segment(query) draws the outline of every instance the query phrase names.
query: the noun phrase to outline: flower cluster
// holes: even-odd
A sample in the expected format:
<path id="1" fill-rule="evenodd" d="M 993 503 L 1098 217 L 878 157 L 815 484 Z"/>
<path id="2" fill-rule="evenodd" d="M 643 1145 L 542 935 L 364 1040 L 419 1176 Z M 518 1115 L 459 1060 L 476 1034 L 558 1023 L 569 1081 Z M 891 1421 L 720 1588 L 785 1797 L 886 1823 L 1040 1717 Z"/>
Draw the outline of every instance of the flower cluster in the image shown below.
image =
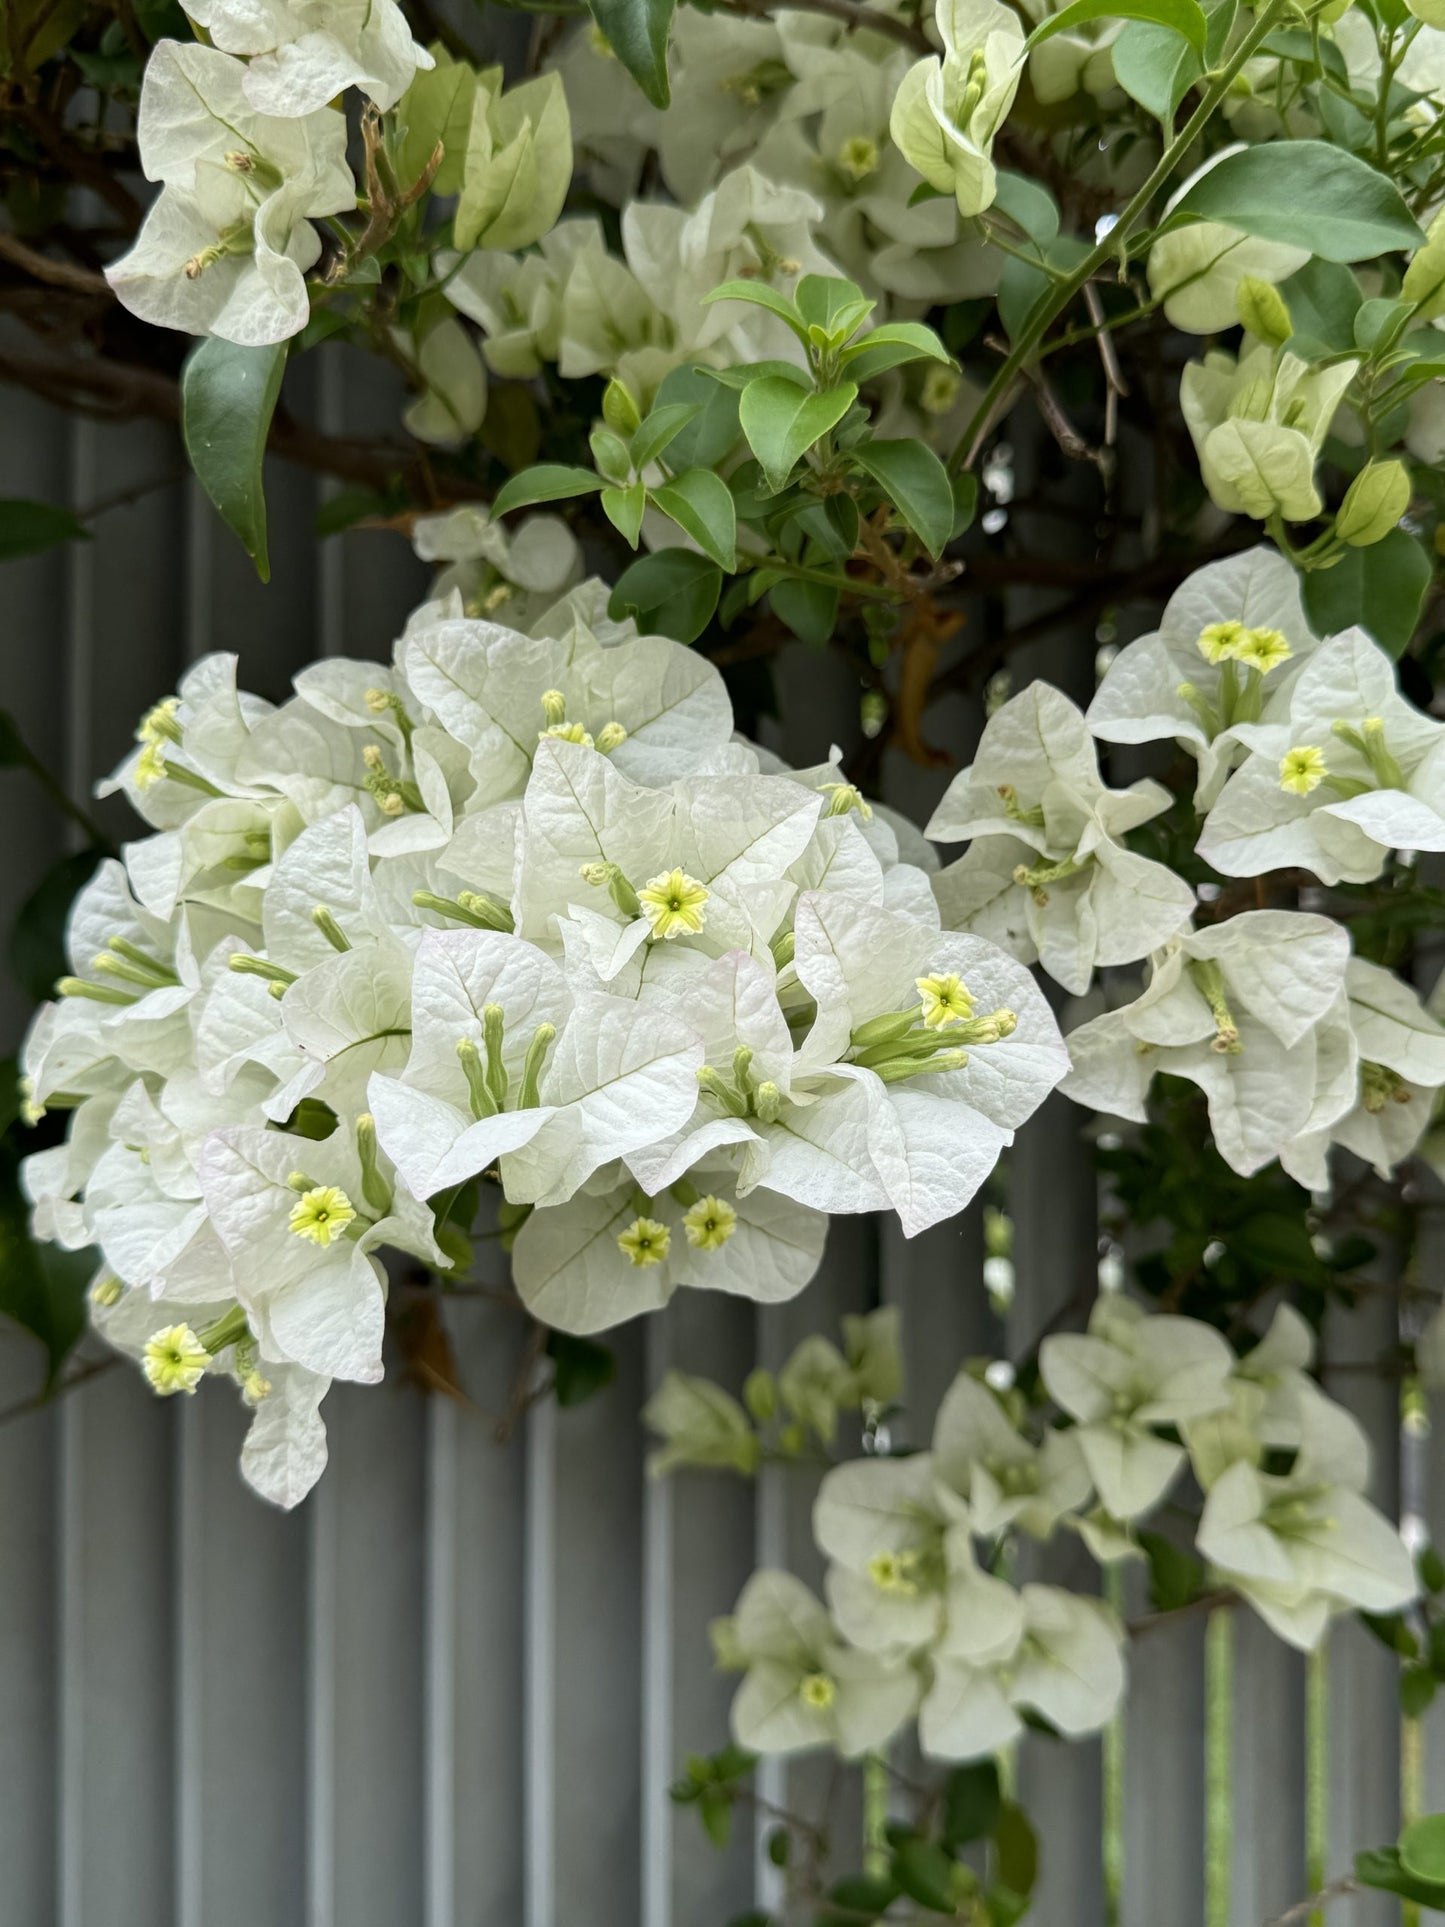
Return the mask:
<path id="1" fill-rule="evenodd" d="M 1030 1410 L 1018 1393 L 993 1390 L 996 1373 L 961 1372 L 940 1407 L 930 1450 L 903 1457 L 868 1457 L 838 1465 L 824 1476 L 814 1511 L 814 1537 L 826 1560 L 825 1604 L 788 1572 L 761 1571 L 747 1583 L 733 1616 L 713 1628 L 720 1663 L 745 1673 L 732 1707 L 735 1739 L 762 1754 L 826 1745 L 851 1758 L 879 1748 L 915 1716 L 921 1750 L 933 1760 L 968 1760 L 998 1752 L 1039 1719 L 1067 1738 L 1096 1732 L 1114 1716 L 1125 1685 L 1125 1628 L 1099 1597 L 1009 1579 L 1017 1535 L 1045 1541 L 1060 1527 L 1078 1532 L 1101 1562 L 1144 1557 L 1138 1525 L 1159 1509 L 1188 1466 L 1204 1495 L 1194 1537 L 1210 1582 L 1243 1596 L 1280 1636 L 1305 1651 L 1317 1646 L 1333 1616 L 1356 1609 L 1385 1614 L 1408 1604 L 1418 1591 L 1412 1560 L 1394 1527 L 1367 1501 L 1368 1447 L 1355 1421 L 1311 1379 L 1312 1334 L 1296 1313 L 1282 1307 L 1262 1339 L 1239 1359 L 1213 1327 L 1180 1316 L 1148 1314 L 1122 1294 L 1103 1295 L 1084 1334 L 1050 1334 L 1039 1352 L 1041 1380 L 1052 1406 Z M 705 1461 L 683 1456 L 674 1437 L 668 1464 Z"/>
<path id="2" fill-rule="evenodd" d="M 311 666 L 279 708 L 238 692 L 232 658 L 208 657 L 143 721 L 136 749 L 113 778 L 155 832 L 103 867 L 77 900 L 69 933 L 72 972 L 37 1018 L 24 1052 L 29 1106 L 71 1109 L 68 1141 L 26 1164 L 40 1234 L 102 1252 L 96 1318 L 162 1391 L 193 1390 L 208 1369 L 228 1371 L 256 1411 L 244 1468 L 260 1490 L 292 1503 L 318 1475 L 325 1446 L 317 1409 L 330 1380 L 380 1377 L 386 1280 L 379 1253 L 394 1249 L 440 1271 L 464 1264 L 481 1181 L 499 1186 L 522 1300 L 551 1326 L 590 1332 L 660 1306 L 680 1287 L 718 1288 L 768 1303 L 795 1295 L 819 1264 L 828 1213 L 895 1209 L 910 1235 L 963 1208 L 1068 1063 L 1049 1007 L 1025 968 L 982 937 L 943 931 L 927 871 L 900 856 L 899 834 L 830 764 L 793 772 L 736 738 L 723 681 L 707 661 L 668 639 L 588 621 L 598 590 L 583 583 L 524 632 L 465 615 L 456 583 L 417 613 L 387 667 L 336 659 Z"/>

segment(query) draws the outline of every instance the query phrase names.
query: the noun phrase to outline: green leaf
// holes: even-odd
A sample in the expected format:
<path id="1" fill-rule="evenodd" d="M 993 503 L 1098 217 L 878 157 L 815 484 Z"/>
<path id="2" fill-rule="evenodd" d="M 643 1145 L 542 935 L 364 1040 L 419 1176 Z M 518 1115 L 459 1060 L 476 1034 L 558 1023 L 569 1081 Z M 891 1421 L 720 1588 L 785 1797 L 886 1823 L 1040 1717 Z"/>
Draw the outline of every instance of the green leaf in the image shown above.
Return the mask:
<path id="1" fill-rule="evenodd" d="M 72 540 L 89 540 L 89 531 L 69 510 L 48 503 L 22 498 L 0 498 L 0 561 L 39 554 Z"/>
<path id="2" fill-rule="evenodd" d="M 570 1408 L 581 1404 L 601 1391 L 616 1378 L 617 1358 L 609 1348 L 594 1341 L 553 1330 L 548 1332 L 545 1350 L 554 1363 L 554 1389 L 559 1407 Z"/>
<path id="3" fill-rule="evenodd" d="M 1354 272 L 1342 264 L 1314 259 L 1278 286 L 1287 304 L 1295 332 L 1318 341 L 1331 350 L 1342 351 L 1353 347 L 1353 320 L 1362 302 L 1362 293 Z"/>
<path id="4" fill-rule="evenodd" d="M 647 492 L 644 483 L 639 480 L 624 488 L 606 487 L 601 492 L 601 505 L 609 520 L 631 547 L 636 548 L 646 504 Z"/>
<path id="5" fill-rule="evenodd" d="M 1159 121 L 1171 124 L 1182 100 L 1203 73 L 1203 61 L 1193 48 L 1171 29 L 1141 20 L 1128 24 L 1113 45 L 1113 68 L 1119 86 Z"/>
<path id="6" fill-rule="evenodd" d="M 828 1891 L 828 1899 L 834 1907 L 856 1915 L 883 1914 L 897 1897 L 899 1891 L 895 1882 L 887 1877 L 863 1874 L 844 1877 L 836 1882 Z"/>
<path id="7" fill-rule="evenodd" d="M 1408 1824 L 1399 1836 L 1398 1847 L 1401 1864 L 1407 1874 L 1425 1882 L 1445 1885 L 1445 1812 L 1424 1816 Z"/>
<path id="8" fill-rule="evenodd" d="M 736 523 L 733 497 L 726 483 L 713 470 L 698 467 L 686 471 L 669 483 L 649 491 L 654 504 L 690 536 L 724 571 L 731 573 L 735 568 Z"/>
<path id="9" fill-rule="evenodd" d="M 736 391 L 709 378 L 708 372 L 695 365 L 685 365 L 671 371 L 658 388 L 653 414 L 675 404 L 698 404 L 699 412 L 669 442 L 671 464 L 682 469 L 698 466 L 715 469 L 734 448 L 741 434 Z"/>
<path id="10" fill-rule="evenodd" d="M 501 517 L 514 509 L 595 492 L 603 487 L 602 478 L 591 470 L 580 467 L 554 464 L 540 464 L 512 477 L 505 483 L 492 504 L 493 518 Z"/>
<path id="11" fill-rule="evenodd" d="M 943 1844 L 951 1851 L 991 1834 L 1001 1817 L 1002 1801 L 997 1764 L 991 1759 L 958 1767 L 949 1775 L 945 1785 L 942 1832 Z"/>
<path id="12" fill-rule="evenodd" d="M 1017 1894 L 1026 1896 L 1032 1893 L 1038 1875 L 1038 1843 L 1036 1834 L 1024 1810 L 1012 1801 L 1004 1806 L 994 1833 L 998 1875 L 1003 1884 Z"/>
<path id="13" fill-rule="evenodd" d="M 65 1359 L 83 1332 L 86 1320 L 86 1289 L 100 1259 L 92 1249 L 73 1252 L 34 1242 L 29 1230 L 30 1206 L 20 1191 L 15 1164 L 7 1150 L 0 1163 L 0 1312 L 32 1334 L 46 1350 L 46 1386 L 53 1385 Z M 13 1061 L 8 1068 L 13 1083 Z"/>
<path id="14" fill-rule="evenodd" d="M 957 539 L 971 526 L 976 516 L 979 496 L 979 482 L 977 476 L 971 473 L 965 473 L 952 478 L 951 485 L 954 507 L 952 539 Z"/>
<path id="15" fill-rule="evenodd" d="M 596 423 L 589 433 L 589 448 L 597 471 L 609 481 L 617 485 L 624 485 L 634 470 L 628 442 L 605 423 Z"/>
<path id="16" fill-rule="evenodd" d="M 1350 549 L 1334 567 L 1305 574 L 1302 585 L 1305 610 L 1316 633 L 1332 636 L 1358 622 L 1388 654 L 1396 658 L 1402 655 L 1413 635 L 1432 575 L 1432 559 L 1405 529 L 1396 529 L 1370 547 Z"/>
<path id="17" fill-rule="evenodd" d="M 64 857 L 51 868 L 19 910 L 9 936 L 9 961 L 12 974 L 30 998 L 39 1003 L 53 995 L 56 979 L 66 973 L 67 963 L 64 938 L 69 912 L 77 894 L 94 873 L 103 853 L 93 848 Z"/>
<path id="18" fill-rule="evenodd" d="M 467 63 L 453 59 L 440 44 L 432 44 L 433 68 L 418 71 L 396 108 L 397 139 L 392 160 L 396 177 L 403 189 L 411 187 L 423 174 L 439 141 L 443 144 L 443 157 L 432 182 L 432 192 L 448 195 L 460 192 L 462 183 L 478 75 Z"/>
<path id="19" fill-rule="evenodd" d="M 937 559 L 951 538 L 956 511 L 949 478 L 941 461 L 923 442 L 908 440 L 873 440 L 861 444 L 852 451 L 852 461 L 878 484 L 931 556 Z"/>
<path id="20" fill-rule="evenodd" d="M 935 1842 L 915 1836 L 904 1839 L 895 1847 L 890 1868 L 893 1881 L 902 1893 L 929 1911 L 950 1916 L 955 1915 L 954 1877 L 957 1863 Z"/>
<path id="21" fill-rule="evenodd" d="M 855 284 L 840 277 L 810 274 L 802 277 L 797 283 L 794 300 L 797 311 L 808 329 L 817 331 L 826 340 L 833 343 L 847 339 L 876 306 Z"/>
<path id="22" fill-rule="evenodd" d="M 1426 1666 L 1409 1666 L 1402 1671 L 1399 1682 L 1399 1700 L 1402 1712 L 1410 1719 L 1418 1719 L 1427 1711 L 1435 1696 L 1437 1683 L 1434 1673 Z"/>
<path id="23" fill-rule="evenodd" d="M 890 368 L 927 358 L 952 366 L 952 358 L 935 332 L 920 322 L 902 321 L 882 325 L 841 351 L 840 360 L 850 379 L 860 385 Z"/>
<path id="24" fill-rule="evenodd" d="M 1360 158 L 1322 140 L 1277 140 L 1231 153 L 1195 181 L 1174 207 L 1173 218 L 1191 217 L 1217 221 L 1264 238 L 1305 247 L 1320 258 L 1341 263 L 1372 259 L 1383 252 L 1418 247 L 1424 238 L 1395 185 Z"/>
<path id="25" fill-rule="evenodd" d="M 1118 18 L 1147 21 L 1169 29 L 1180 36 L 1199 53 L 1204 51 L 1208 24 L 1198 0 L 1073 0 L 1070 4 L 1041 22 L 1028 37 L 1023 51 L 1029 51 L 1058 34 L 1099 18 Z"/>
<path id="26" fill-rule="evenodd" d="M 699 370 L 711 381 L 740 392 L 756 379 L 771 376 L 790 381 L 793 385 L 810 391 L 814 385 L 808 371 L 797 364 L 773 359 L 765 359 L 760 361 L 735 367 L 714 369 L 704 367 Z"/>
<path id="27" fill-rule="evenodd" d="M 1439 1911 L 1445 1911 L 1445 1884 L 1423 1880 L 1404 1868 L 1398 1848 L 1391 1847 L 1358 1852 L 1354 1859 L 1354 1870 L 1357 1879 L 1365 1886 L 1393 1893 Z"/>
<path id="28" fill-rule="evenodd" d="M 285 342 L 259 347 L 242 347 L 213 336 L 202 339 L 186 358 L 181 377 L 182 434 L 191 466 L 207 495 L 254 562 L 261 581 L 270 580 L 262 465 L 271 421 L 281 389 L 287 354 Z"/>
<path id="29" fill-rule="evenodd" d="M 609 598 L 608 610 L 614 621 L 634 617 L 644 631 L 663 634 L 687 645 L 703 633 L 717 604 L 722 582 L 721 570 L 710 560 L 687 549 L 675 548 L 644 556 L 624 570 Z"/>
<path id="30" fill-rule="evenodd" d="M 1349 86 L 1349 71 L 1343 52 L 1335 41 L 1323 35 L 1316 36 L 1302 28 L 1283 28 L 1272 32 L 1260 46 L 1259 55 L 1289 60 L 1313 71 L 1316 64 L 1316 51 L 1326 73 L 1343 86 Z"/>
<path id="31" fill-rule="evenodd" d="M 1203 1585 L 1205 1574 L 1203 1564 L 1187 1551 L 1175 1544 L 1159 1532 L 1140 1529 L 1138 1539 L 1148 1561 L 1150 1573 L 1150 1600 L 1156 1611 L 1169 1611 L 1181 1609 L 1197 1597 Z"/>
<path id="32" fill-rule="evenodd" d="M 739 411 L 742 428 L 774 494 L 782 491 L 804 452 L 837 425 L 857 397 L 856 385 L 849 380 L 828 391 L 812 392 L 798 388 L 784 378 L 766 377 L 751 382 L 742 394 Z"/>
<path id="33" fill-rule="evenodd" d="M 649 101 L 658 108 L 666 108 L 671 100 L 667 66 L 668 41 L 676 0 L 589 0 L 589 8 L 600 31 Z"/>
<path id="34" fill-rule="evenodd" d="M 633 435 L 631 453 L 633 464 L 639 473 L 663 454 L 703 409 L 700 401 L 677 401 L 655 406 Z M 713 384 L 708 384 L 714 393 L 718 392 Z"/>
<path id="35" fill-rule="evenodd" d="M 997 172 L 995 203 L 1025 234 L 1044 247 L 1056 239 L 1060 229 L 1059 209 L 1048 190 L 1028 177 L 1003 168 Z"/>
<path id="36" fill-rule="evenodd" d="M 800 340 L 807 343 L 807 327 L 795 303 L 766 283 L 742 279 L 733 279 L 722 284 L 703 297 L 703 305 L 725 300 L 742 301 L 765 308 L 783 321 Z"/>
<path id="37" fill-rule="evenodd" d="M 817 583 L 785 577 L 775 583 L 770 592 L 770 605 L 774 613 L 800 641 L 819 648 L 827 642 L 836 625 L 840 589 Z"/>

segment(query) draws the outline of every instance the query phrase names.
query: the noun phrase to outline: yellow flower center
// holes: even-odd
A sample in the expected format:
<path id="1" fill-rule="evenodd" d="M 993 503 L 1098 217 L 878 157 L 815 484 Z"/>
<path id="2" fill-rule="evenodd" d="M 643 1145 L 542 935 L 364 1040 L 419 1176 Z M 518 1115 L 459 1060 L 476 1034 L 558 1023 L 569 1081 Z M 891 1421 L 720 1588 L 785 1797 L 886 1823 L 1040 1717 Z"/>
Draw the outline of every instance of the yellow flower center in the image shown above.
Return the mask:
<path id="1" fill-rule="evenodd" d="M 179 1324 L 156 1332 L 146 1345 L 143 1355 L 143 1371 L 157 1394 L 168 1396 L 179 1392 L 194 1393 L 206 1371 L 211 1357 L 192 1329 L 187 1324 Z"/>
<path id="2" fill-rule="evenodd" d="M 1279 787 L 1283 790 L 1303 797 L 1316 789 L 1328 773 L 1324 754 L 1318 747 L 1302 745 L 1290 749 L 1280 761 Z"/>
<path id="3" fill-rule="evenodd" d="M 831 1708 L 836 1700 L 837 1688 L 833 1679 L 825 1673 L 815 1672 L 807 1675 L 801 1680 L 798 1689 L 800 1699 L 812 1710 L 822 1712 Z"/>
<path id="4" fill-rule="evenodd" d="M 347 1194 L 337 1186 L 318 1186 L 306 1190 L 298 1199 L 290 1214 L 289 1229 L 295 1235 L 324 1248 L 341 1236 L 357 1214 Z"/>
<path id="5" fill-rule="evenodd" d="M 849 138 L 844 142 L 837 156 L 837 167 L 844 176 L 855 183 L 861 182 L 877 171 L 880 161 L 880 155 L 877 142 L 863 134 Z"/>
<path id="6" fill-rule="evenodd" d="M 665 1224 L 639 1215 L 617 1238 L 618 1248 L 635 1268 L 645 1268 L 664 1262 L 669 1254 L 671 1237 L 669 1228 Z"/>
<path id="7" fill-rule="evenodd" d="M 924 1023 L 928 1028 L 938 1030 L 966 1020 L 972 1015 L 974 1001 L 957 975 L 951 973 L 921 977 L 914 982 L 921 1000 Z"/>
<path id="8" fill-rule="evenodd" d="M 669 940 L 683 934 L 697 934 L 704 926 L 704 908 L 710 894 L 705 886 L 679 868 L 650 879 L 638 895 L 640 906 L 652 927 L 654 938 Z"/>
<path id="9" fill-rule="evenodd" d="M 915 1581 L 910 1575 L 914 1560 L 912 1555 L 880 1550 L 867 1561 L 867 1573 L 878 1591 L 897 1596 L 907 1597 L 916 1595 L 918 1589 Z"/>
<path id="10" fill-rule="evenodd" d="M 1236 655 L 1240 641 L 1246 632 L 1243 625 L 1236 620 L 1227 620 L 1207 625 L 1201 632 L 1197 641 L 1197 646 L 1202 656 L 1211 664 L 1217 664 Z"/>
<path id="11" fill-rule="evenodd" d="M 688 1243 L 695 1248 L 707 1251 L 720 1250 L 735 1233 L 739 1216 L 732 1205 L 711 1195 L 697 1199 L 684 1215 L 683 1226 Z"/>

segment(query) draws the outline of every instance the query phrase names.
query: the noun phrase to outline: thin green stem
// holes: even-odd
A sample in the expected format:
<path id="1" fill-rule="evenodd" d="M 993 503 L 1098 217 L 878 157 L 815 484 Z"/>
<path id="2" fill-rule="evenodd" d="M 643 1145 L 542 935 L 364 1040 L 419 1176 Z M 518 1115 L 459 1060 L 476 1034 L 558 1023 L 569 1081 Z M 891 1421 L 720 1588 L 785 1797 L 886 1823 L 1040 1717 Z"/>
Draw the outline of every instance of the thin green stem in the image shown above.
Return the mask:
<path id="1" fill-rule="evenodd" d="M 1218 72 L 1192 115 L 1110 229 L 1068 275 L 1042 299 L 1022 327 L 1017 341 L 997 372 L 948 462 L 951 475 L 970 467 L 986 435 L 1019 376 L 1053 322 L 1101 267 L 1124 251 L 1129 234 L 1224 101 L 1235 78 L 1285 14 L 1291 10 L 1295 0 L 1269 0 L 1228 62 Z"/>
<path id="2" fill-rule="evenodd" d="M 19 734 L 11 720 L 8 735 L 10 739 L 8 746 L 15 762 L 28 771 L 57 808 L 84 832 L 89 843 L 110 855 L 116 855 L 116 846 L 104 830 L 86 810 L 72 799 L 59 780 L 44 764 Z"/>

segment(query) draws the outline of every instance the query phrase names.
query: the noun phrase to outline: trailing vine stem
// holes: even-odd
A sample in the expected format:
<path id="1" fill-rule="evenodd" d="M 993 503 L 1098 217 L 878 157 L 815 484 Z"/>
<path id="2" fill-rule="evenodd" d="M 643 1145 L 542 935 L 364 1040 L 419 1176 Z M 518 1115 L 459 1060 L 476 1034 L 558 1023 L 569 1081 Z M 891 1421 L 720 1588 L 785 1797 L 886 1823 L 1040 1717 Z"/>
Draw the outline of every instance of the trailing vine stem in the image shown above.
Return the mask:
<path id="1" fill-rule="evenodd" d="M 1210 85 L 1182 130 L 1171 140 L 1148 177 L 1089 253 L 1042 297 L 1020 329 L 1018 338 L 995 374 L 947 464 L 952 475 L 968 470 L 976 459 L 989 432 L 1011 396 L 1017 380 L 1053 321 L 1063 312 L 1106 263 L 1121 256 L 1129 234 L 1227 96 L 1234 79 L 1287 12 L 1297 11 L 1296 0 L 1268 0 L 1227 64 L 1217 70 Z"/>

